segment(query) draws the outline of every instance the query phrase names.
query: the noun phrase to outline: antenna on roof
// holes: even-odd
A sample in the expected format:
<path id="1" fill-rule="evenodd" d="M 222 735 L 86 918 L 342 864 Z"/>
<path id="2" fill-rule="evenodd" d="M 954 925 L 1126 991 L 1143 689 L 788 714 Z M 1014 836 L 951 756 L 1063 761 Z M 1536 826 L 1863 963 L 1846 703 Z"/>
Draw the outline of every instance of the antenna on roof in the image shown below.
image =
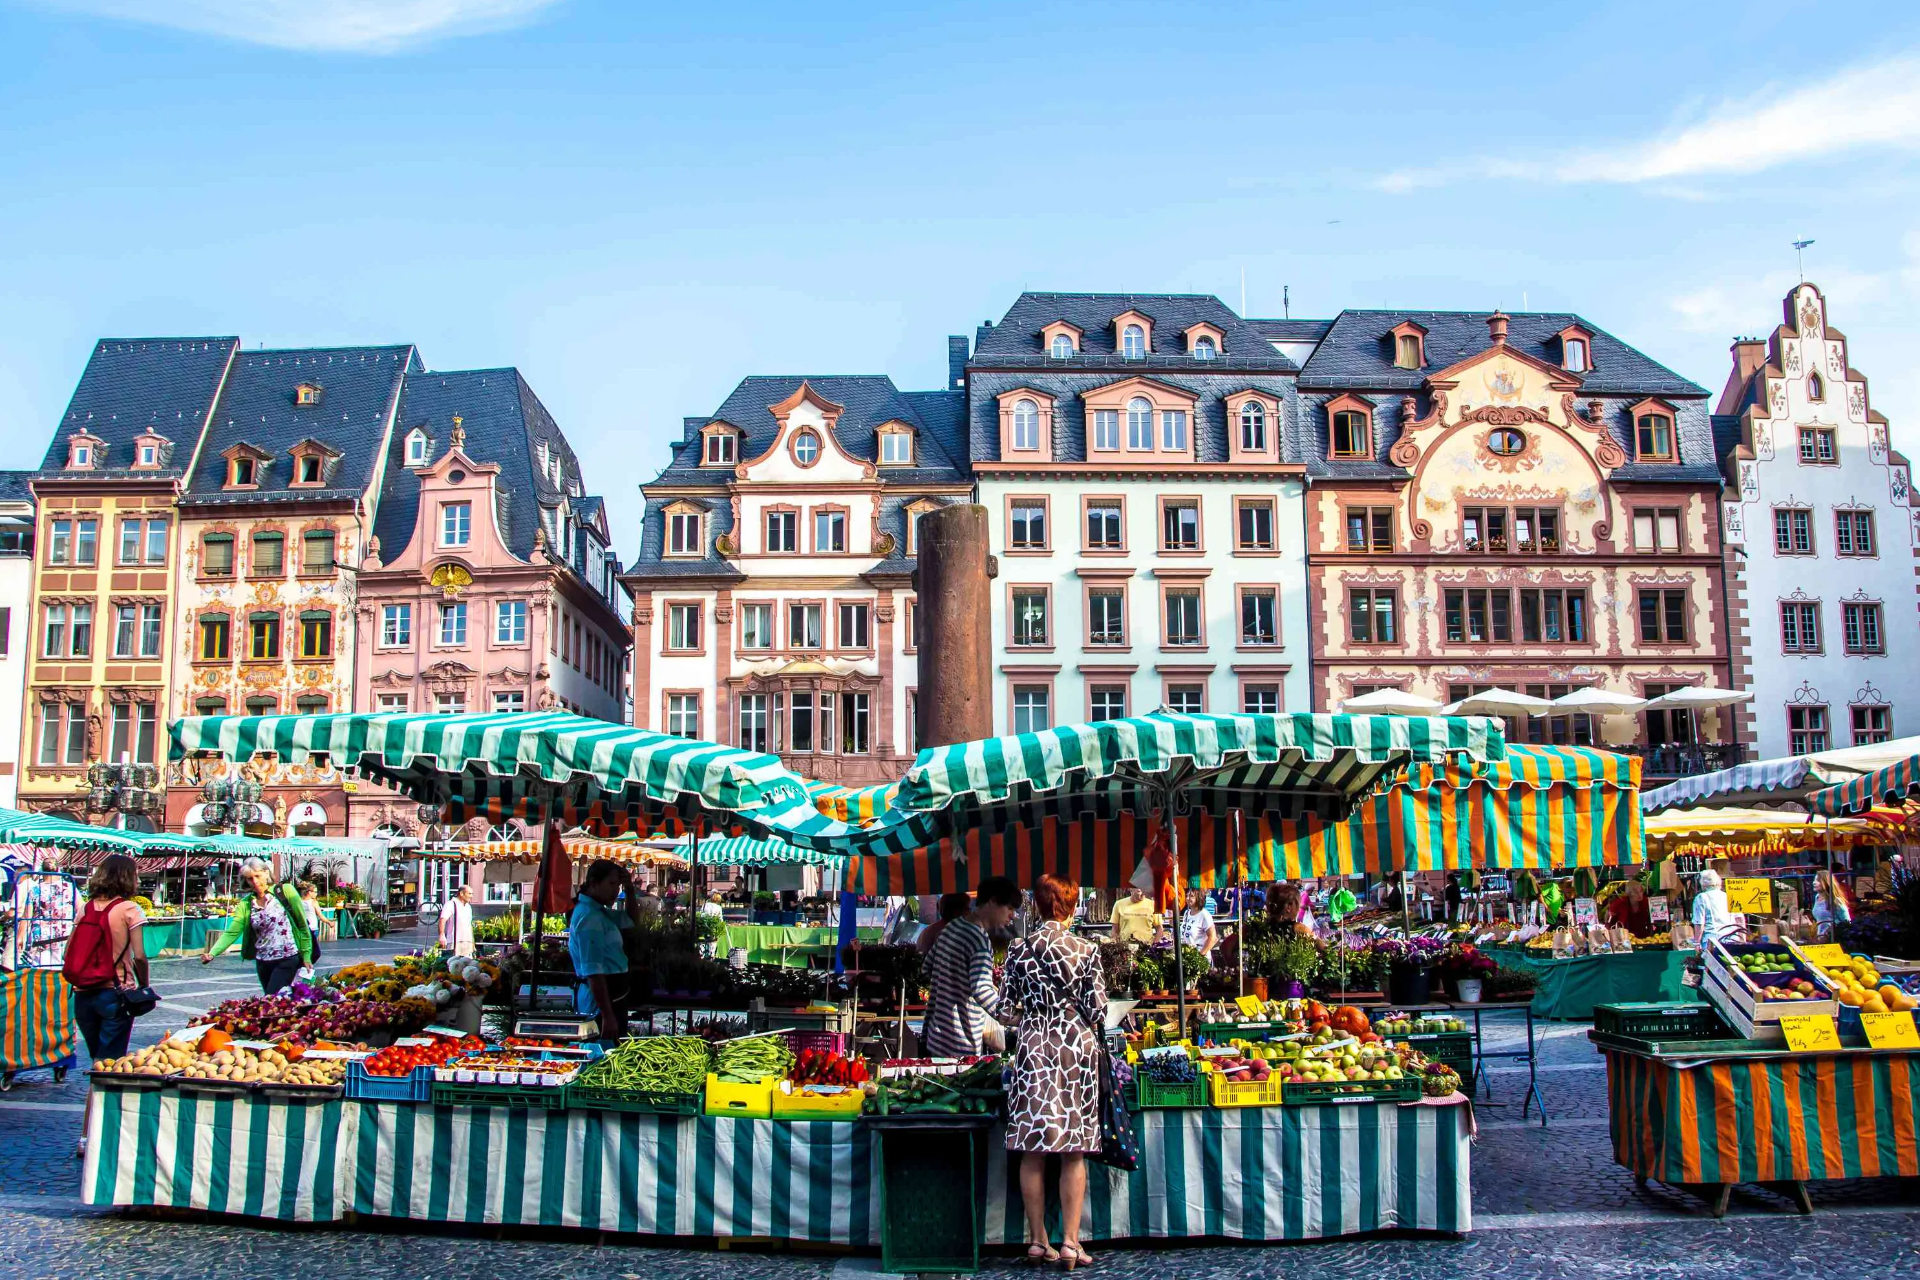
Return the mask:
<path id="1" fill-rule="evenodd" d="M 1816 242 L 1813 238 L 1795 239 L 1792 244 L 1796 251 L 1796 263 L 1797 271 L 1801 283 L 1805 282 L 1803 259 L 1803 250 Z"/>
<path id="2" fill-rule="evenodd" d="M 1290 318 L 1290 285 L 1283 285 L 1283 318 Z"/>

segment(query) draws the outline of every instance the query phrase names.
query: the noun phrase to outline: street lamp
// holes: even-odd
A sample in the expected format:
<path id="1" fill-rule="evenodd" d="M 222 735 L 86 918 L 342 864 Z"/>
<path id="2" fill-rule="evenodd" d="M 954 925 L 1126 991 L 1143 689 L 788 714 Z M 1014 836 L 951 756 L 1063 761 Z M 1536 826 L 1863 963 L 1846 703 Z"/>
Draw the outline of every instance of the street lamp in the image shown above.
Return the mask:
<path id="1" fill-rule="evenodd" d="M 145 815 L 157 811 L 163 802 L 162 793 L 158 790 L 159 772 L 157 766 L 145 764 L 94 762 L 87 770 L 88 789 L 87 806 L 90 812 L 103 815 L 117 811 L 123 814 Z"/>
<path id="2" fill-rule="evenodd" d="M 256 811 L 264 796 L 264 786 L 248 779 L 216 778 L 205 783 L 202 788 L 203 801 L 201 819 L 204 825 L 217 829 L 230 826 L 242 830 L 249 821 L 259 821 L 259 815 Z"/>

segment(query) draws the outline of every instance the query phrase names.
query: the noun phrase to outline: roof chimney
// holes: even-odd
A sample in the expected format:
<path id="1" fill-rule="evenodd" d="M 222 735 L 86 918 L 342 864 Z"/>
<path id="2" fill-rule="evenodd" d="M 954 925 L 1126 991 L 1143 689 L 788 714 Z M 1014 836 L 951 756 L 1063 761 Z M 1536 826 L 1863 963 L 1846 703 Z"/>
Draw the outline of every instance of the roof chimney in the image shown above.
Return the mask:
<path id="1" fill-rule="evenodd" d="M 965 368 L 969 355 L 969 339 L 964 335 L 950 335 L 948 341 L 949 381 L 949 389 L 962 389 L 965 385 Z"/>
<path id="2" fill-rule="evenodd" d="M 1494 345 L 1504 345 L 1507 340 L 1509 317 L 1502 312 L 1497 311 L 1487 316 L 1487 322 L 1490 338 Z"/>

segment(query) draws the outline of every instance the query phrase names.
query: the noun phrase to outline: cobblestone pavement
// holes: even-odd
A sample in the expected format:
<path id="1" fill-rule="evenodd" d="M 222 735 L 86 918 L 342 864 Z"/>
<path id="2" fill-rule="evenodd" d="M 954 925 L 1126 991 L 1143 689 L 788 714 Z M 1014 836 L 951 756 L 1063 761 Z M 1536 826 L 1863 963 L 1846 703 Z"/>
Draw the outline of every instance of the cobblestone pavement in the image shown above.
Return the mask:
<path id="1" fill-rule="evenodd" d="M 1383 1275 L 1470 1277 L 1682 1277 L 1699 1280 L 1920 1276 L 1920 1189 L 1894 1181 L 1815 1186 L 1816 1216 L 1802 1219 L 1778 1195 L 1752 1186 L 1737 1191 L 1728 1218 L 1715 1222 L 1690 1195 L 1655 1186 L 1640 1190 L 1612 1159 L 1606 1126 L 1605 1067 L 1577 1025 L 1541 1027 L 1539 1084 L 1551 1123 L 1519 1114 L 1528 1076 L 1522 1063 L 1495 1064 L 1489 1077 L 1494 1096 L 1477 1107 L 1480 1135 L 1473 1158 L 1475 1232 L 1462 1241 L 1384 1238 L 1281 1247 L 1110 1245 L 1100 1253 L 1100 1275 L 1193 1278 Z M 369 1229 L 261 1227 L 230 1219 L 162 1218 L 88 1209 L 79 1202 L 74 1147 L 80 1131 L 86 1083 L 78 1073 L 58 1086 L 36 1071 L 0 1099 L 0 1277 L 279 1275 L 350 1274 L 368 1279 L 511 1276 L 518 1280 L 570 1277 L 723 1277 L 728 1280 L 865 1280 L 878 1274 L 878 1259 L 804 1252 L 608 1244 L 582 1233 L 496 1233 L 395 1223 Z M 136 1045 L 152 1042 L 219 1000 L 257 990 L 250 966 L 224 958 L 208 969 L 191 960 L 158 962 L 154 984 L 168 996 L 157 1015 L 140 1021 Z M 423 944 L 424 936 L 336 944 L 329 961 L 376 959 Z M 1488 1022 L 1488 1048 L 1515 1043 L 1519 1034 Z M 1011 1260 L 991 1259 L 989 1271 L 1012 1270 Z"/>

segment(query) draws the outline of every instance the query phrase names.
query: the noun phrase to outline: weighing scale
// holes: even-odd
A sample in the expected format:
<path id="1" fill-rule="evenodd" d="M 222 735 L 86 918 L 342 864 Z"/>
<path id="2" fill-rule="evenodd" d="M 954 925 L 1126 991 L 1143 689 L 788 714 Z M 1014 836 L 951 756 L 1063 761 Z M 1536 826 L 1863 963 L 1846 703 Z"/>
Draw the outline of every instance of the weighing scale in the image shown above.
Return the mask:
<path id="1" fill-rule="evenodd" d="M 526 1015 L 515 1018 L 512 1035 L 519 1037 L 565 1041 L 584 1041 L 597 1038 L 600 1034 L 597 1019 L 563 1015 L 545 1016 Z"/>

